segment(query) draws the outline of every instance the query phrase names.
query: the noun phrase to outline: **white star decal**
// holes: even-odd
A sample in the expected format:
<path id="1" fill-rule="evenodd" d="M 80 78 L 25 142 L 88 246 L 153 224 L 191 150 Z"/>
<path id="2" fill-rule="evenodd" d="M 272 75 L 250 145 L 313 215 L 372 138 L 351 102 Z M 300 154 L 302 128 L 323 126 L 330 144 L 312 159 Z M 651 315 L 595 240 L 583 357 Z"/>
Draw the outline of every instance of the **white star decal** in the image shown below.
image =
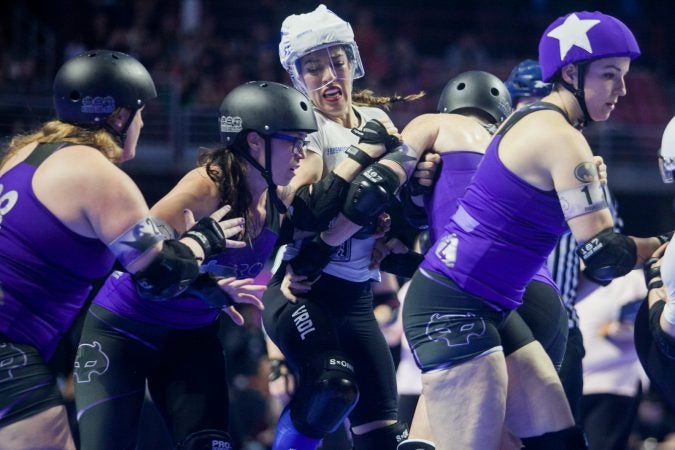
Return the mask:
<path id="1" fill-rule="evenodd" d="M 590 53 L 594 53 L 588 38 L 587 33 L 591 28 L 600 23 L 600 20 L 593 19 L 581 20 L 575 14 L 571 14 L 565 19 L 564 23 L 554 29 L 546 35 L 559 40 L 560 48 L 560 59 L 563 60 L 573 45 L 579 47 Z"/>

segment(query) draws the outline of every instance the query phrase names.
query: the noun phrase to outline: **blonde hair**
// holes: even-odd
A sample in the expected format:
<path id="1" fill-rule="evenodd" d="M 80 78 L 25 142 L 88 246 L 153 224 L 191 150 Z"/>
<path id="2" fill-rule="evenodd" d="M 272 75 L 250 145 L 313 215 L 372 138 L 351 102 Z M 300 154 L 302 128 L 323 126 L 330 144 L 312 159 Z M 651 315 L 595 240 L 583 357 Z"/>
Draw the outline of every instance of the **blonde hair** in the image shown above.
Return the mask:
<path id="1" fill-rule="evenodd" d="M 352 100 L 355 105 L 360 106 L 377 106 L 383 108 L 381 109 L 389 110 L 392 104 L 398 102 L 405 102 L 414 101 L 420 99 L 427 94 L 423 91 L 418 92 L 420 93 L 404 96 L 400 96 L 395 94 L 387 97 L 383 96 L 375 96 L 373 91 L 365 89 L 352 94 Z"/>
<path id="2" fill-rule="evenodd" d="M 4 155 L 0 160 L 0 167 L 20 149 L 34 142 L 44 143 L 67 142 L 75 144 L 86 145 L 97 149 L 114 163 L 118 162 L 122 154 L 123 150 L 116 138 L 103 128 L 95 129 L 89 129 L 57 120 L 53 120 L 43 124 L 38 130 L 29 133 L 17 135 L 11 139 L 7 150 Z"/>

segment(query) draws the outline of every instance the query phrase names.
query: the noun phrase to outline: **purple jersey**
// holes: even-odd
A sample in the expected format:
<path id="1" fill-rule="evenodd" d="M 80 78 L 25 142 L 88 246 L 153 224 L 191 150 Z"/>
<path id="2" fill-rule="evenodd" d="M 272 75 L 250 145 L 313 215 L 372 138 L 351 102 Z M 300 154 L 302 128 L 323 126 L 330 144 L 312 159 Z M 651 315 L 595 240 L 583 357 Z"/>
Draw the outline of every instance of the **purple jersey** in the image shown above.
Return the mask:
<path id="1" fill-rule="evenodd" d="M 140 322 L 180 329 L 196 328 L 210 324 L 218 317 L 220 310 L 212 308 L 200 299 L 187 295 L 183 295 L 163 301 L 153 301 L 141 298 L 137 292 L 133 281 L 128 273 L 115 272 L 106 281 L 94 300 L 95 303 L 121 316 Z M 260 234 L 245 247 L 228 249 L 205 262 L 202 266 L 202 271 L 208 271 L 219 277 L 253 278 L 259 274 L 272 253 L 278 237 L 280 226 L 280 214 L 268 198 L 266 209 L 266 219 L 264 227 Z"/>
<path id="2" fill-rule="evenodd" d="M 547 257 L 555 246 L 560 235 L 568 229 L 555 191 L 543 191 L 525 182 L 506 168 L 498 158 L 498 147 L 502 136 L 499 132 L 491 142 L 479 168 L 459 204 L 458 208 L 445 228 L 444 233 L 426 255 L 421 267 L 442 273 L 453 279 L 460 287 L 473 294 L 479 296 L 500 309 L 514 309 L 522 304 L 522 297 L 526 286 L 536 273 L 545 265 Z M 543 274 L 539 279 L 547 279 Z"/>
<path id="3" fill-rule="evenodd" d="M 92 281 L 105 275 L 112 268 L 115 258 L 105 245 L 97 239 L 84 237 L 70 230 L 38 200 L 32 188 L 32 180 L 37 167 L 61 145 L 44 144 L 38 146 L 27 159 L 0 176 L 0 254 L 2 258 L 0 265 L 0 283 L 4 291 L 4 299 L 0 304 L 0 332 L 13 342 L 29 344 L 35 347 L 46 360 L 50 358 L 60 338 L 69 328 L 82 307 L 92 287 Z"/>
<path id="4" fill-rule="evenodd" d="M 448 223 L 456 210 L 458 201 L 466 190 L 483 157 L 483 154 L 471 151 L 459 151 L 445 153 L 441 155 L 442 160 L 441 173 L 432 193 L 425 198 L 425 210 L 429 219 L 430 241 L 433 245 L 436 241 L 438 236 L 442 236 L 445 232 L 444 228 Z M 545 263 L 533 277 L 533 279 L 549 285 L 559 293 L 558 288 Z"/>
<path id="5" fill-rule="evenodd" d="M 461 198 L 483 158 L 483 154 L 470 151 L 459 151 L 445 153 L 441 155 L 442 162 L 440 175 L 431 194 L 424 199 L 426 213 L 429 221 L 430 242 L 436 242 L 437 238 L 444 234 L 444 227 L 450 220 L 457 208 L 457 200 Z"/>

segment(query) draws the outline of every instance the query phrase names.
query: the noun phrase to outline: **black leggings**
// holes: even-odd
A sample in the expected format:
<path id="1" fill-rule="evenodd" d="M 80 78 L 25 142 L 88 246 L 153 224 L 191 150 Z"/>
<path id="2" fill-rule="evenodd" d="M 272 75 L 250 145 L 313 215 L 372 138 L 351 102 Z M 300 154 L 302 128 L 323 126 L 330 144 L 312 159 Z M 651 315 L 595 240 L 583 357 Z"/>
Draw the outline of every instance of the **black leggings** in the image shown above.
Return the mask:
<path id="1" fill-rule="evenodd" d="M 86 317 L 75 365 L 75 391 L 82 450 L 110 450 L 135 449 L 142 406 L 145 394 L 146 379 L 152 399 L 171 432 L 174 442 L 179 442 L 192 432 L 207 429 L 228 430 L 228 398 L 223 351 L 217 336 L 217 323 L 193 330 L 178 330 L 138 323 L 118 316 L 96 305 L 92 305 Z"/>
<path id="2" fill-rule="evenodd" d="M 373 314 L 372 293 L 369 281 L 360 283 L 347 281 L 324 273 L 308 293 L 295 304 L 289 303 L 280 291 L 280 285 L 285 273 L 285 265 L 281 266 L 271 281 L 263 297 L 265 308 L 263 315 L 265 331 L 280 349 L 295 372 L 300 374 L 318 355 L 335 353 L 343 355 L 353 364 L 361 398 L 349 416 L 351 425 L 356 426 L 376 420 L 397 419 L 397 395 L 394 364 L 391 354 Z M 312 325 L 306 320 L 298 321 L 299 314 L 292 315 L 300 311 L 307 313 Z M 299 382 L 304 382 L 301 375 Z"/>

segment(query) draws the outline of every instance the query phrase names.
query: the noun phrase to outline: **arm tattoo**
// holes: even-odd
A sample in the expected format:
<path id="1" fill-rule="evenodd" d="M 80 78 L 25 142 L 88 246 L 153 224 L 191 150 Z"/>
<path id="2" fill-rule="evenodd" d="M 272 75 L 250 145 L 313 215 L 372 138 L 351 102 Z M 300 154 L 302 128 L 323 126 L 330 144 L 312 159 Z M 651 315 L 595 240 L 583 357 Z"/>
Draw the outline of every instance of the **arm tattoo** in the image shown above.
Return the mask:
<path id="1" fill-rule="evenodd" d="M 576 166 L 574 172 L 576 179 L 584 183 L 588 183 L 599 180 L 599 176 L 595 164 L 591 162 L 585 162 Z"/>

